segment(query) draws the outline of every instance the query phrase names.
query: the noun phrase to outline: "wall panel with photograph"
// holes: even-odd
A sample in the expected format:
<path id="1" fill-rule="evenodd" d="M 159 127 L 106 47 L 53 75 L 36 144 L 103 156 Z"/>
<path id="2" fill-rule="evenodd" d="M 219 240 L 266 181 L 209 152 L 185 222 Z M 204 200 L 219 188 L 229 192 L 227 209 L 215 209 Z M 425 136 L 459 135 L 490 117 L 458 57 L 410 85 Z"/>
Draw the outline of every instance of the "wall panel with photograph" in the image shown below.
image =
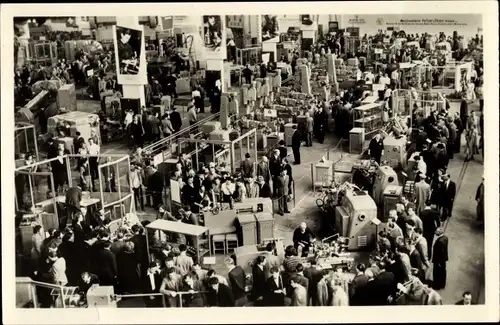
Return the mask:
<path id="1" fill-rule="evenodd" d="M 145 46 L 143 25 L 132 26 L 116 25 L 113 29 L 114 38 L 115 54 L 117 65 L 117 72 L 118 82 L 121 84 L 136 85 L 145 84 L 146 80 L 146 73 Z"/>
<path id="2" fill-rule="evenodd" d="M 266 41 L 274 38 L 279 37 L 279 29 L 278 16 L 276 15 L 262 15 L 262 41 Z"/>
<path id="3" fill-rule="evenodd" d="M 204 59 L 213 60 L 222 60 L 226 59 L 227 55 L 226 47 L 225 22 L 225 16 L 217 15 L 207 15 L 202 17 L 202 22 L 203 30 L 202 28 L 203 49 L 203 53 Z"/>

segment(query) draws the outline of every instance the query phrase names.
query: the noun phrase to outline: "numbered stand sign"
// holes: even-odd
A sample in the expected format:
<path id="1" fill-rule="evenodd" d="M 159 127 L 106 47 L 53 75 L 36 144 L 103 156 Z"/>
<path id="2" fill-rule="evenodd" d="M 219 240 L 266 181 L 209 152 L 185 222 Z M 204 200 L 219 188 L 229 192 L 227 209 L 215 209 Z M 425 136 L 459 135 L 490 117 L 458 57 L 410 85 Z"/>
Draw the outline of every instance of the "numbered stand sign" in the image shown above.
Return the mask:
<path id="1" fill-rule="evenodd" d="M 271 117 L 276 118 L 277 116 L 277 110 L 273 109 L 265 109 L 264 112 L 264 117 Z"/>

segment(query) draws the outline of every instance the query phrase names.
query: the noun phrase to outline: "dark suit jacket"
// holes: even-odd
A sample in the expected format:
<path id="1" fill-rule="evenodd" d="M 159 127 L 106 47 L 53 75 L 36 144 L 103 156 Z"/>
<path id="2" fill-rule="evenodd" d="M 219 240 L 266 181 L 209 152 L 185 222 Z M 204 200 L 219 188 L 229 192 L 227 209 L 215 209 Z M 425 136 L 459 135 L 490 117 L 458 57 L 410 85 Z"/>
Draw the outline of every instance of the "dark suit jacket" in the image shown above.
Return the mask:
<path id="1" fill-rule="evenodd" d="M 280 153 L 280 159 L 286 158 L 287 156 L 287 148 L 284 146 L 280 146 L 276 149 L 278 149 Z"/>
<path id="2" fill-rule="evenodd" d="M 155 286 L 154 290 L 153 287 L 152 289 L 150 278 L 147 274 L 143 276 L 143 287 L 144 293 L 158 293 L 162 283 L 162 279 L 160 275 L 161 274 L 156 273 L 153 275 Z"/>
<path id="3" fill-rule="evenodd" d="M 377 289 L 378 294 L 376 294 L 377 300 L 376 298 L 377 305 L 388 305 L 387 298 L 391 296 L 395 297 L 397 290 L 397 282 L 394 276 L 391 272 L 383 271 L 378 275 L 376 279 L 372 281 Z"/>
<path id="4" fill-rule="evenodd" d="M 218 292 L 216 292 L 212 289 L 210 289 L 207 298 L 209 306 L 218 307 L 235 307 L 235 300 L 232 292 L 230 288 L 223 284 L 219 283 Z"/>
<path id="5" fill-rule="evenodd" d="M 430 237 L 430 235 L 434 235 L 436 229 L 440 226 L 441 221 L 440 223 L 439 213 L 436 211 L 432 209 L 425 209 L 420 212 L 420 217 L 422 221 L 423 225 L 423 233 L 424 237 Z M 432 242 L 427 244 L 432 245 Z"/>
<path id="6" fill-rule="evenodd" d="M 171 123 L 174 130 L 179 130 L 182 126 L 182 119 L 179 112 L 175 111 L 173 111 L 172 113 L 171 111 L 170 117 Z"/>
<path id="7" fill-rule="evenodd" d="M 137 259 L 141 265 L 141 267 L 144 271 L 148 266 L 149 259 L 147 255 L 147 246 L 146 239 L 145 235 L 135 235 L 130 239 L 134 244 L 134 248 Z"/>
<path id="8" fill-rule="evenodd" d="M 157 171 L 153 174 L 152 174 L 148 180 L 148 190 L 154 192 L 161 192 L 163 191 L 164 183 L 164 177 L 162 173 L 158 171 Z"/>
<path id="9" fill-rule="evenodd" d="M 410 263 L 412 267 L 418 269 L 419 271 L 418 277 L 421 279 L 423 278 L 423 265 L 422 258 L 418 250 L 416 249 L 409 255 L 410 261 Z"/>
<path id="10" fill-rule="evenodd" d="M 82 137 L 78 137 L 80 138 L 74 138 L 74 146 L 75 154 L 78 154 L 79 149 L 82 147 L 85 142 L 85 139 Z"/>
<path id="11" fill-rule="evenodd" d="M 302 134 L 301 136 L 300 131 L 297 130 L 293 133 L 292 138 L 292 148 L 296 148 L 296 149 L 300 148 L 301 143 L 302 139 Z"/>
<path id="12" fill-rule="evenodd" d="M 366 275 L 362 274 L 360 275 L 356 275 L 352 281 L 352 282 L 349 287 L 349 295 L 351 298 L 351 305 L 358 305 L 359 299 L 359 292 L 362 292 L 363 287 L 365 287 L 368 282 L 368 278 Z"/>
<path id="13" fill-rule="evenodd" d="M 243 175 L 243 177 L 248 178 L 253 177 L 253 162 L 249 160 L 246 159 L 241 162 L 241 171 Z"/>
<path id="14" fill-rule="evenodd" d="M 304 270 L 304 276 L 309 280 L 309 284 L 308 289 L 309 296 L 314 298 L 316 294 L 317 284 L 321 279 L 321 276 L 322 272 L 314 267 L 309 267 Z"/>
<path id="15" fill-rule="evenodd" d="M 438 264 L 446 263 L 448 260 L 448 237 L 444 236 L 437 238 L 435 242 L 433 247 L 432 262 L 435 263 L 440 263 Z"/>
<path id="16" fill-rule="evenodd" d="M 244 270 L 239 266 L 237 266 L 231 270 L 228 274 L 228 279 L 235 299 L 239 299 L 245 296 L 245 288 L 246 276 Z"/>
<path id="17" fill-rule="evenodd" d="M 456 183 L 450 180 L 449 183 L 448 187 L 446 188 L 444 182 L 442 185 L 443 201 L 443 206 L 452 206 L 456 195 Z"/>
<path id="18" fill-rule="evenodd" d="M 283 290 L 284 288 L 283 280 L 280 275 L 280 278 L 279 285 L 275 285 L 277 284 L 272 276 L 268 278 L 267 283 L 267 294 L 266 305 L 269 306 L 284 306 L 285 294 L 280 294 L 273 292 L 276 290 Z"/>
<path id="19" fill-rule="evenodd" d="M 262 270 L 256 265 L 255 265 L 252 270 L 252 277 L 253 281 L 252 290 L 252 298 L 255 299 L 259 297 L 264 297 L 266 293 L 266 283 L 267 279 L 265 270 L 266 269 Z"/>
<path id="20" fill-rule="evenodd" d="M 267 184 L 268 183 L 270 178 L 270 172 L 269 165 L 264 165 L 263 163 L 259 163 L 258 165 L 257 163 L 257 176 L 263 176 L 263 177 Z"/>
<path id="21" fill-rule="evenodd" d="M 78 209 L 80 209 L 80 204 L 82 197 L 82 191 L 80 188 L 76 187 L 71 187 L 67 190 L 66 195 L 66 204 L 74 207 Z"/>
<path id="22" fill-rule="evenodd" d="M 117 267 L 115 255 L 109 250 L 104 248 L 100 248 L 96 250 L 94 269 L 96 274 L 100 280 L 101 285 L 114 285 L 115 278 L 117 275 Z"/>
<path id="23" fill-rule="evenodd" d="M 260 191 L 259 192 L 259 197 L 264 198 L 270 198 L 272 195 L 271 189 L 268 183 L 266 183 L 261 187 L 259 187 Z"/>

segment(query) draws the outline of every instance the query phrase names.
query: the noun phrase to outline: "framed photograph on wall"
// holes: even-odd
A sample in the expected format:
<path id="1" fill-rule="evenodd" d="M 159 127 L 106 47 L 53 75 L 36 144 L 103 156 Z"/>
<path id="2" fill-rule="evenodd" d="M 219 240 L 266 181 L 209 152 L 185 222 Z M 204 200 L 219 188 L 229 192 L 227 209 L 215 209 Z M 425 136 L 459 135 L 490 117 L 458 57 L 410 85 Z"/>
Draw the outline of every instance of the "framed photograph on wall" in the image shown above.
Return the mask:
<path id="1" fill-rule="evenodd" d="M 145 42 L 143 26 L 131 24 L 121 24 L 119 25 L 113 26 L 113 30 L 115 57 L 118 83 L 126 85 L 138 85 L 147 83 Z"/>
<path id="2" fill-rule="evenodd" d="M 226 50 L 226 37 L 225 33 L 224 24 L 225 16 L 217 15 L 207 15 L 202 17 L 203 21 L 203 30 L 202 28 L 203 35 L 202 35 L 204 50 L 204 55 L 205 59 L 225 59 L 227 55 Z"/>

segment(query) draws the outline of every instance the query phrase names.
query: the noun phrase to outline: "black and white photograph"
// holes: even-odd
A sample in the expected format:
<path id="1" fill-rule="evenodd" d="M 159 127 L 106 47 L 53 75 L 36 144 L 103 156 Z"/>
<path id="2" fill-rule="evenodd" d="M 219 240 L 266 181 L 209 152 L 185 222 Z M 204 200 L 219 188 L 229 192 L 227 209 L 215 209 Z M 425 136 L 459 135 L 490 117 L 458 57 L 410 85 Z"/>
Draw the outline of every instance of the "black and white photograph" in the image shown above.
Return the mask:
<path id="1" fill-rule="evenodd" d="M 160 4 L 10 5 L 1 6 L 2 105 L 2 298 L 4 324 L 22 324 L 187 323 L 354 323 L 493 321 L 500 319 L 499 254 L 498 103 L 498 3 L 490 1 L 462 2 L 346 3 L 320 2 Z"/>
<path id="2" fill-rule="evenodd" d="M 265 41 L 276 37 L 279 36 L 280 29 L 279 25 L 278 16 L 276 15 L 262 15 L 262 41 Z"/>
<path id="3" fill-rule="evenodd" d="M 118 57 L 119 61 L 119 73 L 123 75 L 135 75 L 139 74 L 141 53 L 142 35 L 143 32 L 141 30 L 137 30 L 125 27 L 117 26 L 116 29 L 116 40 Z"/>
<path id="4" fill-rule="evenodd" d="M 207 15 L 203 17 L 203 36 L 204 46 L 207 51 L 217 52 L 221 52 L 223 45 L 223 33 L 222 26 L 223 23 L 220 15 Z"/>

